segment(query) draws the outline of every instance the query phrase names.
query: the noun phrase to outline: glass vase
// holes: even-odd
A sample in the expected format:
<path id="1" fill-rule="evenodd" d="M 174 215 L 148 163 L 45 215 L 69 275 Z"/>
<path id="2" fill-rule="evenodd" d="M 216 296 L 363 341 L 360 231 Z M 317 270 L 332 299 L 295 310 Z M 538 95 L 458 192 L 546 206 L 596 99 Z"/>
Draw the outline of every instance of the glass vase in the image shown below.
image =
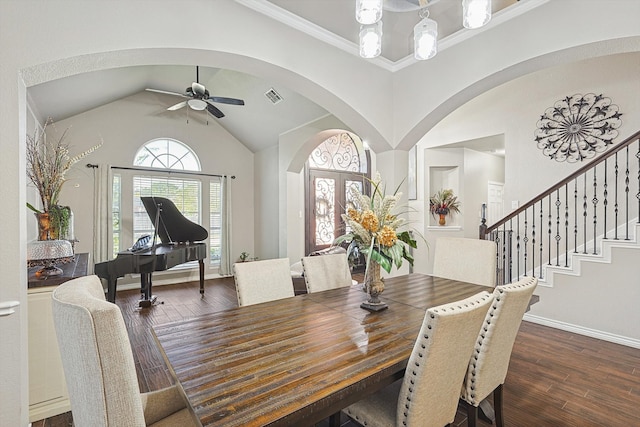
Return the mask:
<path id="1" fill-rule="evenodd" d="M 38 228 L 38 240 L 42 241 L 49 240 L 55 240 L 58 238 L 57 234 L 57 230 L 54 229 L 50 216 L 48 212 L 38 213 L 33 213 L 36 217 Z"/>

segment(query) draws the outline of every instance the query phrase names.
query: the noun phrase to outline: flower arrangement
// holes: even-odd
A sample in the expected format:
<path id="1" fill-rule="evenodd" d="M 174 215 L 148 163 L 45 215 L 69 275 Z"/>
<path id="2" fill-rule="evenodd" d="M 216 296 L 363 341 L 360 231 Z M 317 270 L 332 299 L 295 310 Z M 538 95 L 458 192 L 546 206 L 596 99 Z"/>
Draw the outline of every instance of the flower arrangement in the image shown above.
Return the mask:
<path id="1" fill-rule="evenodd" d="M 342 218 L 349 227 L 351 231 L 337 238 L 333 244 L 349 242 L 348 255 L 357 249 L 367 257 L 366 265 L 368 269 L 372 259 L 389 273 L 394 263 L 397 268 L 401 267 L 404 258 L 413 266 L 413 258 L 409 252 L 408 247 L 417 248 L 416 242 L 407 231 L 397 231 L 400 227 L 406 224 L 406 220 L 397 216 L 393 211 L 401 195 L 397 188 L 393 195 L 385 195 L 385 190 L 382 186 L 380 175 L 376 174 L 375 178 L 371 181 L 372 187 L 372 196 L 363 195 L 356 187 L 351 187 L 350 192 L 355 208 L 349 208 L 346 214 L 342 214 Z"/>
<path id="2" fill-rule="evenodd" d="M 437 192 L 437 193 L 430 197 L 430 212 L 435 219 L 435 215 L 448 215 L 453 212 L 454 213 L 459 213 L 461 204 L 451 189 L 444 189 Z"/>
<path id="3" fill-rule="evenodd" d="M 66 182 L 66 174 L 73 165 L 100 147 L 102 142 L 79 154 L 69 157 L 70 147 L 65 141 L 69 127 L 65 130 L 60 138 L 56 141 L 52 138 L 46 139 L 46 128 L 52 123 L 52 119 L 48 119 L 40 132 L 36 131 L 33 136 L 27 136 L 26 151 L 27 176 L 38 192 L 42 206 L 42 210 L 37 209 L 28 202 L 26 206 L 38 214 L 49 213 L 52 217 L 52 227 L 59 231 L 52 237 L 65 234 L 63 229 L 70 215 L 70 208 L 57 205 L 63 184 Z"/>

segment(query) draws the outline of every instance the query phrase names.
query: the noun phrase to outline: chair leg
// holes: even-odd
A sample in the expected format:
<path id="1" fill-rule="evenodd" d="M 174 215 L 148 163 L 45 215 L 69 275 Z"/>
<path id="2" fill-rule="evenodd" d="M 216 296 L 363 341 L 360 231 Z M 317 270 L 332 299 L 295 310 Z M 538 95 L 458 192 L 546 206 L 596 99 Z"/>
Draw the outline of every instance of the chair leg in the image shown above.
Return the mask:
<path id="1" fill-rule="evenodd" d="M 476 427 L 478 415 L 478 407 L 467 403 L 466 405 L 467 409 L 467 426 L 470 427 Z"/>
<path id="2" fill-rule="evenodd" d="M 339 412 L 332 414 L 329 418 L 329 426 L 332 427 L 339 427 L 340 425 L 340 412 Z"/>
<path id="3" fill-rule="evenodd" d="M 496 427 L 503 427 L 503 385 L 501 384 L 493 391 L 494 399 L 494 407 L 495 415 Z"/>

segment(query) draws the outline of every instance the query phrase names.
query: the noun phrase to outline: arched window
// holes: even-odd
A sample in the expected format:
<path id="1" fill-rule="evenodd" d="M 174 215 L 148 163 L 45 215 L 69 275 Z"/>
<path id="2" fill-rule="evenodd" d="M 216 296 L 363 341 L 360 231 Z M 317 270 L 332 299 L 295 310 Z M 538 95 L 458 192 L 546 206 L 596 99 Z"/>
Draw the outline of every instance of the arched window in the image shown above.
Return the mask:
<path id="1" fill-rule="evenodd" d="M 307 175 L 306 206 L 307 227 L 306 238 L 306 252 L 310 253 L 330 246 L 334 239 L 345 232 L 345 225 L 342 221 L 341 216 L 350 205 L 350 188 L 355 187 L 362 191 L 368 191 L 368 182 L 366 178 L 370 177 L 369 165 L 370 161 L 368 152 L 364 147 L 360 139 L 347 132 L 343 132 L 331 136 L 318 145 L 310 155 L 306 164 Z"/>
<path id="2" fill-rule="evenodd" d="M 198 158 L 188 146 L 174 139 L 163 138 L 152 140 L 143 145 L 137 153 L 134 159 L 134 166 L 176 170 L 200 171 L 201 170 Z"/>
<path id="3" fill-rule="evenodd" d="M 140 198 L 146 196 L 156 196 L 169 198 L 187 219 L 208 229 L 209 235 L 210 265 L 218 265 L 221 252 L 221 182 L 219 177 L 198 173 L 201 169 L 198 157 L 192 149 L 182 142 L 167 138 L 160 138 L 146 142 L 138 151 L 134 157 L 132 170 L 123 169 L 113 176 L 113 246 L 114 256 L 120 251 L 129 248 L 141 235 L 154 235 L 154 226 L 143 205 Z M 131 211 L 120 209 L 123 204 L 121 198 L 123 194 L 131 196 Z M 121 230 L 122 223 L 132 225 Z M 208 194 L 209 198 L 204 198 L 202 194 Z M 207 207 L 203 202 L 208 199 Z"/>
<path id="4" fill-rule="evenodd" d="M 325 140 L 313 150 L 308 160 L 310 168 L 355 172 L 366 173 L 368 169 L 366 156 L 363 149 L 357 145 L 352 136 L 348 133 L 341 133 L 333 136 Z"/>

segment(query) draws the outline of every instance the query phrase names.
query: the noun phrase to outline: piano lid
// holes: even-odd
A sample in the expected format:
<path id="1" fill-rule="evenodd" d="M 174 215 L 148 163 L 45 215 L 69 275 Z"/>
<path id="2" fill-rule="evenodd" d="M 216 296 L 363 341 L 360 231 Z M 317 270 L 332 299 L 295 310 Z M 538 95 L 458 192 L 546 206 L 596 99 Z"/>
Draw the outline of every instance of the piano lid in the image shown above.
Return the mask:
<path id="1" fill-rule="evenodd" d="M 172 201 L 166 198 L 153 196 L 151 197 L 141 197 L 142 202 L 151 220 L 152 224 L 155 224 L 158 207 L 160 207 L 160 213 L 157 232 L 160 239 L 163 244 L 176 243 L 197 242 L 206 240 L 208 236 L 207 230 L 201 226 L 189 220 L 180 212 Z"/>

